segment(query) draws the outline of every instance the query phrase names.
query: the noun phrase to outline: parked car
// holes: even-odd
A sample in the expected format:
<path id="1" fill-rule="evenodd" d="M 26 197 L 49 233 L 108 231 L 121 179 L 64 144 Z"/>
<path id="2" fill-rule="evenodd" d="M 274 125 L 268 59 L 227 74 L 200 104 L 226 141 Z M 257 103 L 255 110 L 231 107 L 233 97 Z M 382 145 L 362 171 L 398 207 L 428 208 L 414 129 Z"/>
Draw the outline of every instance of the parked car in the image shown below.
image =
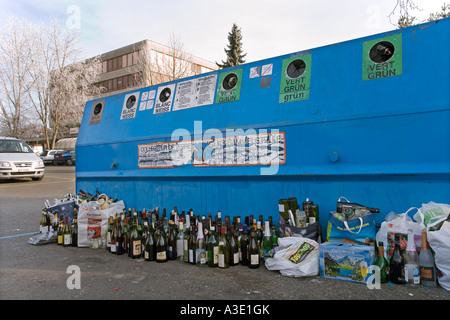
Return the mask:
<path id="1" fill-rule="evenodd" d="M 55 153 L 59 152 L 63 152 L 65 150 L 44 150 L 40 155 L 41 159 L 45 162 L 43 163 L 53 163 Z"/>
<path id="2" fill-rule="evenodd" d="M 28 145 L 28 144 L 21 140 L 16 138 L 6 137 L 0 137 L 0 179 L 27 178 L 31 178 L 34 180 L 42 180 L 45 172 L 45 167 L 42 159 L 34 153 L 32 149 Z"/>
<path id="3" fill-rule="evenodd" d="M 67 150 L 69 151 L 64 151 L 55 153 L 54 157 L 53 164 L 64 165 L 62 164 L 70 165 L 74 165 L 75 163 L 75 150 Z"/>

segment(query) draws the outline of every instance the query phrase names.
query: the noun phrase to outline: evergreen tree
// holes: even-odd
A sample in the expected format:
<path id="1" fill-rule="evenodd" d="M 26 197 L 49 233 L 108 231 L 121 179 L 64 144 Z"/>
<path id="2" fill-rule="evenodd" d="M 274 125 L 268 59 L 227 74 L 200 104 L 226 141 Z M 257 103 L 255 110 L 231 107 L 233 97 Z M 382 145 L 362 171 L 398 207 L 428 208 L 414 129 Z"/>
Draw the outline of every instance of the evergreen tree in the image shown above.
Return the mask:
<path id="1" fill-rule="evenodd" d="M 242 45 L 242 37 L 240 27 L 239 29 L 235 22 L 232 27 L 231 32 L 229 32 L 228 37 L 229 44 L 227 45 L 228 49 L 224 49 L 227 56 L 227 59 L 220 64 L 216 62 L 219 68 L 226 68 L 239 65 L 246 62 L 244 59 L 247 53 L 243 54 Z"/>

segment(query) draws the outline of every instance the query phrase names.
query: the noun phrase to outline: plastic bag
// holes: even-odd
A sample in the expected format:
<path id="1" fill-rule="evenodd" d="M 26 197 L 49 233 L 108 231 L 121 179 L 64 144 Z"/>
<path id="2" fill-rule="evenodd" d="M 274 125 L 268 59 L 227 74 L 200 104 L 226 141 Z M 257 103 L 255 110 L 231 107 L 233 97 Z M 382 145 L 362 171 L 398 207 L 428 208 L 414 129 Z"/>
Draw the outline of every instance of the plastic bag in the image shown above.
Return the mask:
<path id="1" fill-rule="evenodd" d="M 317 276 L 319 273 L 319 244 L 315 241 L 307 238 L 295 237 L 288 237 L 284 238 L 279 238 L 280 251 L 276 252 L 273 258 L 269 258 L 265 260 L 265 265 L 268 270 L 279 270 L 282 275 L 290 277 L 296 277 Z"/>
<path id="2" fill-rule="evenodd" d="M 428 230 L 439 230 L 442 224 L 447 218 L 450 213 L 450 205 L 441 203 L 436 203 L 431 201 L 426 204 L 422 204 L 422 206 L 419 210 L 414 216 L 414 220 L 420 223 L 422 227 L 426 228 Z"/>
<path id="3" fill-rule="evenodd" d="M 436 267 L 438 268 L 441 274 L 438 278 L 439 284 L 445 289 L 450 291 L 450 230 L 448 229 L 441 230 L 435 231 L 427 231 L 427 239 L 430 246 L 434 253 Z"/>
<path id="4" fill-rule="evenodd" d="M 57 241 L 57 232 L 55 231 L 51 231 L 49 232 L 41 233 L 33 236 L 28 239 L 28 243 L 34 245 L 41 245 L 49 243 L 56 243 Z"/>
<path id="5" fill-rule="evenodd" d="M 417 208 L 413 207 L 403 213 L 398 215 L 397 219 L 382 222 L 381 226 L 376 235 L 376 242 L 382 242 L 384 247 L 385 252 L 385 256 L 388 260 L 391 255 L 394 248 L 394 238 L 396 233 L 401 234 L 402 241 L 401 242 L 401 249 L 406 250 L 408 230 L 412 230 L 413 232 L 414 242 L 416 249 L 420 249 L 421 245 L 422 230 L 422 226 L 418 223 L 413 221 L 409 218 L 408 213 L 413 210 L 421 210 Z"/>

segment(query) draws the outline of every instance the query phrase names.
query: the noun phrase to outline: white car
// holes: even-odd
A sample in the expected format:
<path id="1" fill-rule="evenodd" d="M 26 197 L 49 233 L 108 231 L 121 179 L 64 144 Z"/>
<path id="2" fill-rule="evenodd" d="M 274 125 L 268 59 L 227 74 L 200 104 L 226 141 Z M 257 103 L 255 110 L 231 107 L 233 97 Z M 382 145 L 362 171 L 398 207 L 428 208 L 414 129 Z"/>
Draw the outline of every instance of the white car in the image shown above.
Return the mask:
<path id="1" fill-rule="evenodd" d="M 34 180 L 42 180 L 45 172 L 45 167 L 42 159 L 34 153 L 32 149 L 23 141 L 19 139 L 7 137 L 0 137 L 0 180 L 4 179 L 25 178 L 31 178 Z"/>
<path id="2" fill-rule="evenodd" d="M 60 152 L 64 152 L 64 150 L 45 150 L 40 154 L 40 158 L 43 160 L 44 164 L 47 163 L 53 163 L 54 158 L 55 154 L 56 153 Z"/>

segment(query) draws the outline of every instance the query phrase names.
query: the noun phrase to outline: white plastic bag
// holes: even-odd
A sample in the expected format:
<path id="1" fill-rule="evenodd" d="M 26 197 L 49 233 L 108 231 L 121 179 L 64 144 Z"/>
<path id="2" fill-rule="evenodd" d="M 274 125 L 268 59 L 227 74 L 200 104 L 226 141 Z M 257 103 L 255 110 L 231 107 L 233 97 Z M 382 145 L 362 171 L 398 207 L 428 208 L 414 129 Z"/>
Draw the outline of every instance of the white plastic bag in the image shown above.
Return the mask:
<path id="1" fill-rule="evenodd" d="M 279 238 L 279 242 L 280 250 L 275 254 L 273 258 L 269 258 L 265 260 L 265 265 L 268 270 L 279 270 L 282 275 L 290 277 L 296 277 L 317 276 L 319 273 L 319 244 L 315 241 L 307 238 L 297 237 L 287 237 L 283 238 Z"/>
<path id="2" fill-rule="evenodd" d="M 418 223 L 411 220 L 408 215 L 409 212 L 415 209 L 419 211 L 421 210 L 413 206 L 404 213 L 398 215 L 399 218 L 397 219 L 382 222 L 381 226 L 376 235 L 376 240 L 377 244 L 382 241 L 385 253 L 385 256 L 388 260 L 394 247 L 394 238 L 396 233 L 403 235 L 405 240 L 409 230 L 413 230 L 414 242 L 416 248 L 421 248 L 421 242 L 422 226 Z M 406 240 L 405 242 L 404 242 L 406 247 Z"/>
<path id="3" fill-rule="evenodd" d="M 110 204 L 110 207 L 102 210 L 100 204 L 96 201 L 85 201 L 79 205 L 78 220 L 78 247 L 87 247 L 91 246 L 91 239 L 100 239 L 103 243 L 103 237 L 105 236 L 109 217 L 114 215 L 115 213 L 120 214 L 125 207 L 124 202 L 122 201 L 115 202 Z"/>
<path id="4" fill-rule="evenodd" d="M 434 253 L 436 267 L 438 268 L 442 275 L 438 279 L 439 284 L 445 289 L 450 291 L 450 230 L 448 229 L 441 230 L 435 231 L 427 231 L 427 239 L 430 246 Z"/>
<path id="5" fill-rule="evenodd" d="M 438 230 L 443 222 L 445 221 L 450 213 L 450 204 L 436 203 L 431 201 L 426 204 L 422 204 L 422 206 L 414 216 L 413 218 L 420 223 L 422 227 L 426 228 L 428 230 Z"/>

